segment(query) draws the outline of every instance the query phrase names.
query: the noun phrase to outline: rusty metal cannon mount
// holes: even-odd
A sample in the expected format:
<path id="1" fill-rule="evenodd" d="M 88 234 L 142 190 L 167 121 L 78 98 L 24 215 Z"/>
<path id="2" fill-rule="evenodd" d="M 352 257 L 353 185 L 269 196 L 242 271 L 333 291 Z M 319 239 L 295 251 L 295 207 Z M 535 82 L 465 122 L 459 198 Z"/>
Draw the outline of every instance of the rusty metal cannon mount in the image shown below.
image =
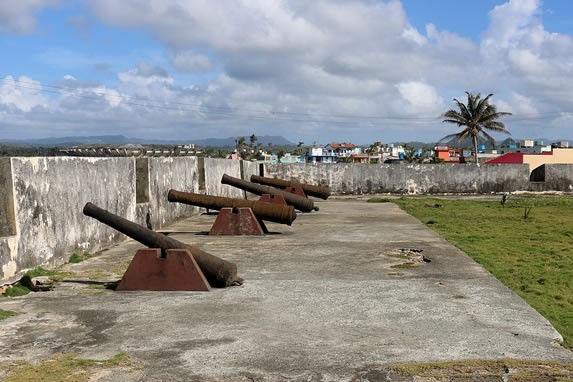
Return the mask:
<path id="1" fill-rule="evenodd" d="M 216 210 L 220 210 L 224 208 L 250 208 L 254 214 L 258 219 L 265 220 L 277 223 L 291 225 L 296 218 L 296 214 L 294 206 L 265 203 L 265 202 L 205 195 L 195 193 L 183 192 L 172 189 L 168 193 L 168 201 L 182 203 L 199 207 Z"/>
<path id="2" fill-rule="evenodd" d="M 261 185 L 246 181 L 224 174 L 221 181 L 222 184 L 230 185 L 257 195 L 270 194 L 278 194 L 282 195 L 288 204 L 303 212 L 310 212 L 314 210 L 318 211 L 318 207 L 314 205 L 313 201 L 307 198 L 303 197 L 269 186 Z"/>
<path id="3" fill-rule="evenodd" d="M 222 259 L 203 251 L 195 246 L 186 244 L 159 233 L 153 231 L 109 212 L 99 207 L 92 203 L 88 202 L 83 209 L 83 213 L 113 228 L 139 242 L 151 248 L 157 248 L 161 249 L 163 258 L 168 257 L 168 250 L 173 249 L 179 249 L 188 250 L 193 257 L 209 283 L 212 287 L 226 287 L 241 284 L 243 280 L 237 276 L 237 266 L 233 263 Z"/>
<path id="4" fill-rule="evenodd" d="M 208 291 L 212 288 L 192 255 L 188 249 L 170 249 L 164 252 L 159 248 L 148 248 L 138 250 L 116 289 L 117 290 L 143 290 L 166 291 Z"/>
<path id="5" fill-rule="evenodd" d="M 219 213 L 209 232 L 209 235 L 253 235 L 262 236 L 269 232 L 264 222 L 256 217 L 251 208 L 245 207 L 241 207 L 237 208 L 222 208 Z"/>
<path id="6" fill-rule="evenodd" d="M 292 180 L 286 180 L 275 178 L 266 177 L 254 175 L 251 174 L 250 181 L 254 183 L 280 188 L 286 189 L 290 187 L 294 189 L 299 188 L 303 190 L 306 195 L 320 198 L 326 200 L 330 196 L 331 192 L 329 187 L 324 187 L 300 182 Z"/>

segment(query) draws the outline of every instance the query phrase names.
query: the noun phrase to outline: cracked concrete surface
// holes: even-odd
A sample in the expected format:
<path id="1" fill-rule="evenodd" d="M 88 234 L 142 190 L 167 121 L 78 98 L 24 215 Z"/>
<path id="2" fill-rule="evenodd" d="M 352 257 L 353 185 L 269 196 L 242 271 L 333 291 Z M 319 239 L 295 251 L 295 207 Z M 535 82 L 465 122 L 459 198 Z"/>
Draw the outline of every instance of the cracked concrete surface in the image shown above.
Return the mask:
<path id="1" fill-rule="evenodd" d="M 349 380 L 394 362 L 508 358 L 573 361 L 573 353 L 559 346 L 560 336 L 548 322 L 520 298 L 462 252 L 391 203 L 369 204 L 362 201 L 337 199 L 319 203 L 320 212 L 299 215 L 291 227 L 268 223 L 271 234 L 261 237 L 213 237 L 205 235 L 216 216 L 192 216 L 169 227 L 171 237 L 184 242 L 197 244 L 210 253 L 236 263 L 245 282 L 242 286 L 203 292 L 118 292 L 96 288 L 105 282 L 117 280 L 140 245 L 130 240 L 101 253 L 82 263 L 65 265 L 66 270 L 75 273 L 50 292 L 36 293 L 14 299 L 0 299 L 0 308 L 26 313 L 0 321 L 0 364 L 21 360 L 44 359 L 55 353 L 77 353 L 86 358 L 105 359 L 124 351 L 139 367 L 132 372 L 103 373 L 97 381 L 225 380 Z M 420 249 L 428 261 L 400 268 L 401 260 L 394 255 L 399 248 Z"/>

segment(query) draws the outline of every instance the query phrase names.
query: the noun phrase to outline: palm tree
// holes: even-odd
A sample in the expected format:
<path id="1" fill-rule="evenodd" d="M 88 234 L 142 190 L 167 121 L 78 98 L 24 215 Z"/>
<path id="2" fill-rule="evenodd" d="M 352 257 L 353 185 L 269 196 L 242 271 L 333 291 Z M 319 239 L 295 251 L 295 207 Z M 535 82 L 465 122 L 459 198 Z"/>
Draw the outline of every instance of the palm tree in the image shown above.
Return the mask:
<path id="1" fill-rule="evenodd" d="M 473 94 L 467 91 L 467 105 L 455 98 L 453 99 L 459 110 L 450 110 L 442 114 L 443 122 L 453 123 L 459 126 L 465 126 L 464 130 L 458 133 L 446 136 L 441 140 L 444 140 L 455 137 L 460 141 L 471 136 L 473 142 L 475 163 L 478 163 L 478 153 L 477 149 L 478 139 L 480 136 L 486 139 L 490 142 L 495 145 L 495 139 L 484 130 L 490 130 L 494 132 L 502 132 L 511 135 L 509 131 L 505 128 L 505 124 L 496 120 L 502 116 L 512 114 L 509 112 L 498 112 L 495 105 L 489 104 L 489 100 L 494 94 L 489 94 L 486 98 L 481 98 L 481 93 Z"/>
<path id="2" fill-rule="evenodd" d="M 257 144 L 258 139 L 255 134 L 253 134 L 249 137 L 250 143 L 249 147 L 250 146 L 253 150 L 256 146 L 256 142 Z"/>

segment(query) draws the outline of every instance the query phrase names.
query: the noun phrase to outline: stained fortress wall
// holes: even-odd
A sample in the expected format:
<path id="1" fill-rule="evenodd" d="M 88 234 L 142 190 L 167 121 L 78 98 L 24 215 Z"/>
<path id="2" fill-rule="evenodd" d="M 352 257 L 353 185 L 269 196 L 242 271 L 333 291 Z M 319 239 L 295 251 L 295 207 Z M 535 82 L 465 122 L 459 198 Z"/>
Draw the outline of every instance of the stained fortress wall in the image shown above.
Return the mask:
<path id="1" fill-rule="evenodd" d="M 145 158 L 14 157 L 0 159 L 0 282 L 14 281 L 26 270 L 40 266 L 54 266 L 64 263 L 73 252 L 97 251 L 123 240 L 125 236 L 82 213 L 84 203 L 91 202 L 113 213 L 145 226 L 147 214 L 154 229 L 161 229 L 177 220 L 199 212 L 197 208 L 167 201 L 168 189 L 240 198 L 254 196 L 233 187 L 220 184 L 221 176 L 225 174 L 248 180 L 252 174 L 283 178 L 330 186 L 334 194 L 366 194 L 389 193 L 410 194 L 433 193 L 488 193 L 521 191 L 573 191 L 573 165 L 547 164 L 543 170 L 544 181 L 531 182 L 528 165 L 465 165 L 431 164 L 418 165 L 306 164 L 264 164 L 232 160 L 189 157 Z"/>

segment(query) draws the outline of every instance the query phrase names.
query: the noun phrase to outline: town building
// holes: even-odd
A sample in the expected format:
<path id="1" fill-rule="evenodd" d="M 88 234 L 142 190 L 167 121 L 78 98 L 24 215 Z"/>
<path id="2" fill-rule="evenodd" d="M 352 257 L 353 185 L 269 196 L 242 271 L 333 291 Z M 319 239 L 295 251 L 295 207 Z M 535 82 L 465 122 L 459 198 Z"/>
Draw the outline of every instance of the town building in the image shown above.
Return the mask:
<path id="1" fill-rule="evenodd" d="M 450 162 L 459 163 L 460 161 L 460 151 L 456 148 L 451 147 L 448 145 L 438 145 L 434 147 L 434 156 L 444 161 L 450 163 Z"/>
<path id="2" fill-rule="evenodd" d="M 311 163 L 333 163 L 351 161 L 351 156 L 357 154 L 362 154 L 362 149 L 351 143 L 331 143 L 324 146 L 314 146 L 310 147 L 307 154 L 308 162 Z"/>
<path id="3" fill-rule="evenodd" d="M 532 173 L 540 167 L 546 164 L 573 164 L 573 148 L 553 148 L 553 150 L 549 152 L 531 153 L 517 152 L 504 154 L 485 162 L 485 164 L 529 164 L 529 171 Z"/>
<path id="4" fill-rule="evenodd" d="M 347 158 L 354 154 L 361 154 L 362 149 L 351 143 L 331 143 L 325 146 L 327 149 L 332 151 L 336 157 L 340 159 L 343 158 Z"/>
<path id="5" fill-rule="evenodd" d="M 324 146 L 313 146 L 309 148 L 307 155 L 307 163 L 336 163 L 336 156 L 332 150 L 332 149 L 328 148 Z"/>

